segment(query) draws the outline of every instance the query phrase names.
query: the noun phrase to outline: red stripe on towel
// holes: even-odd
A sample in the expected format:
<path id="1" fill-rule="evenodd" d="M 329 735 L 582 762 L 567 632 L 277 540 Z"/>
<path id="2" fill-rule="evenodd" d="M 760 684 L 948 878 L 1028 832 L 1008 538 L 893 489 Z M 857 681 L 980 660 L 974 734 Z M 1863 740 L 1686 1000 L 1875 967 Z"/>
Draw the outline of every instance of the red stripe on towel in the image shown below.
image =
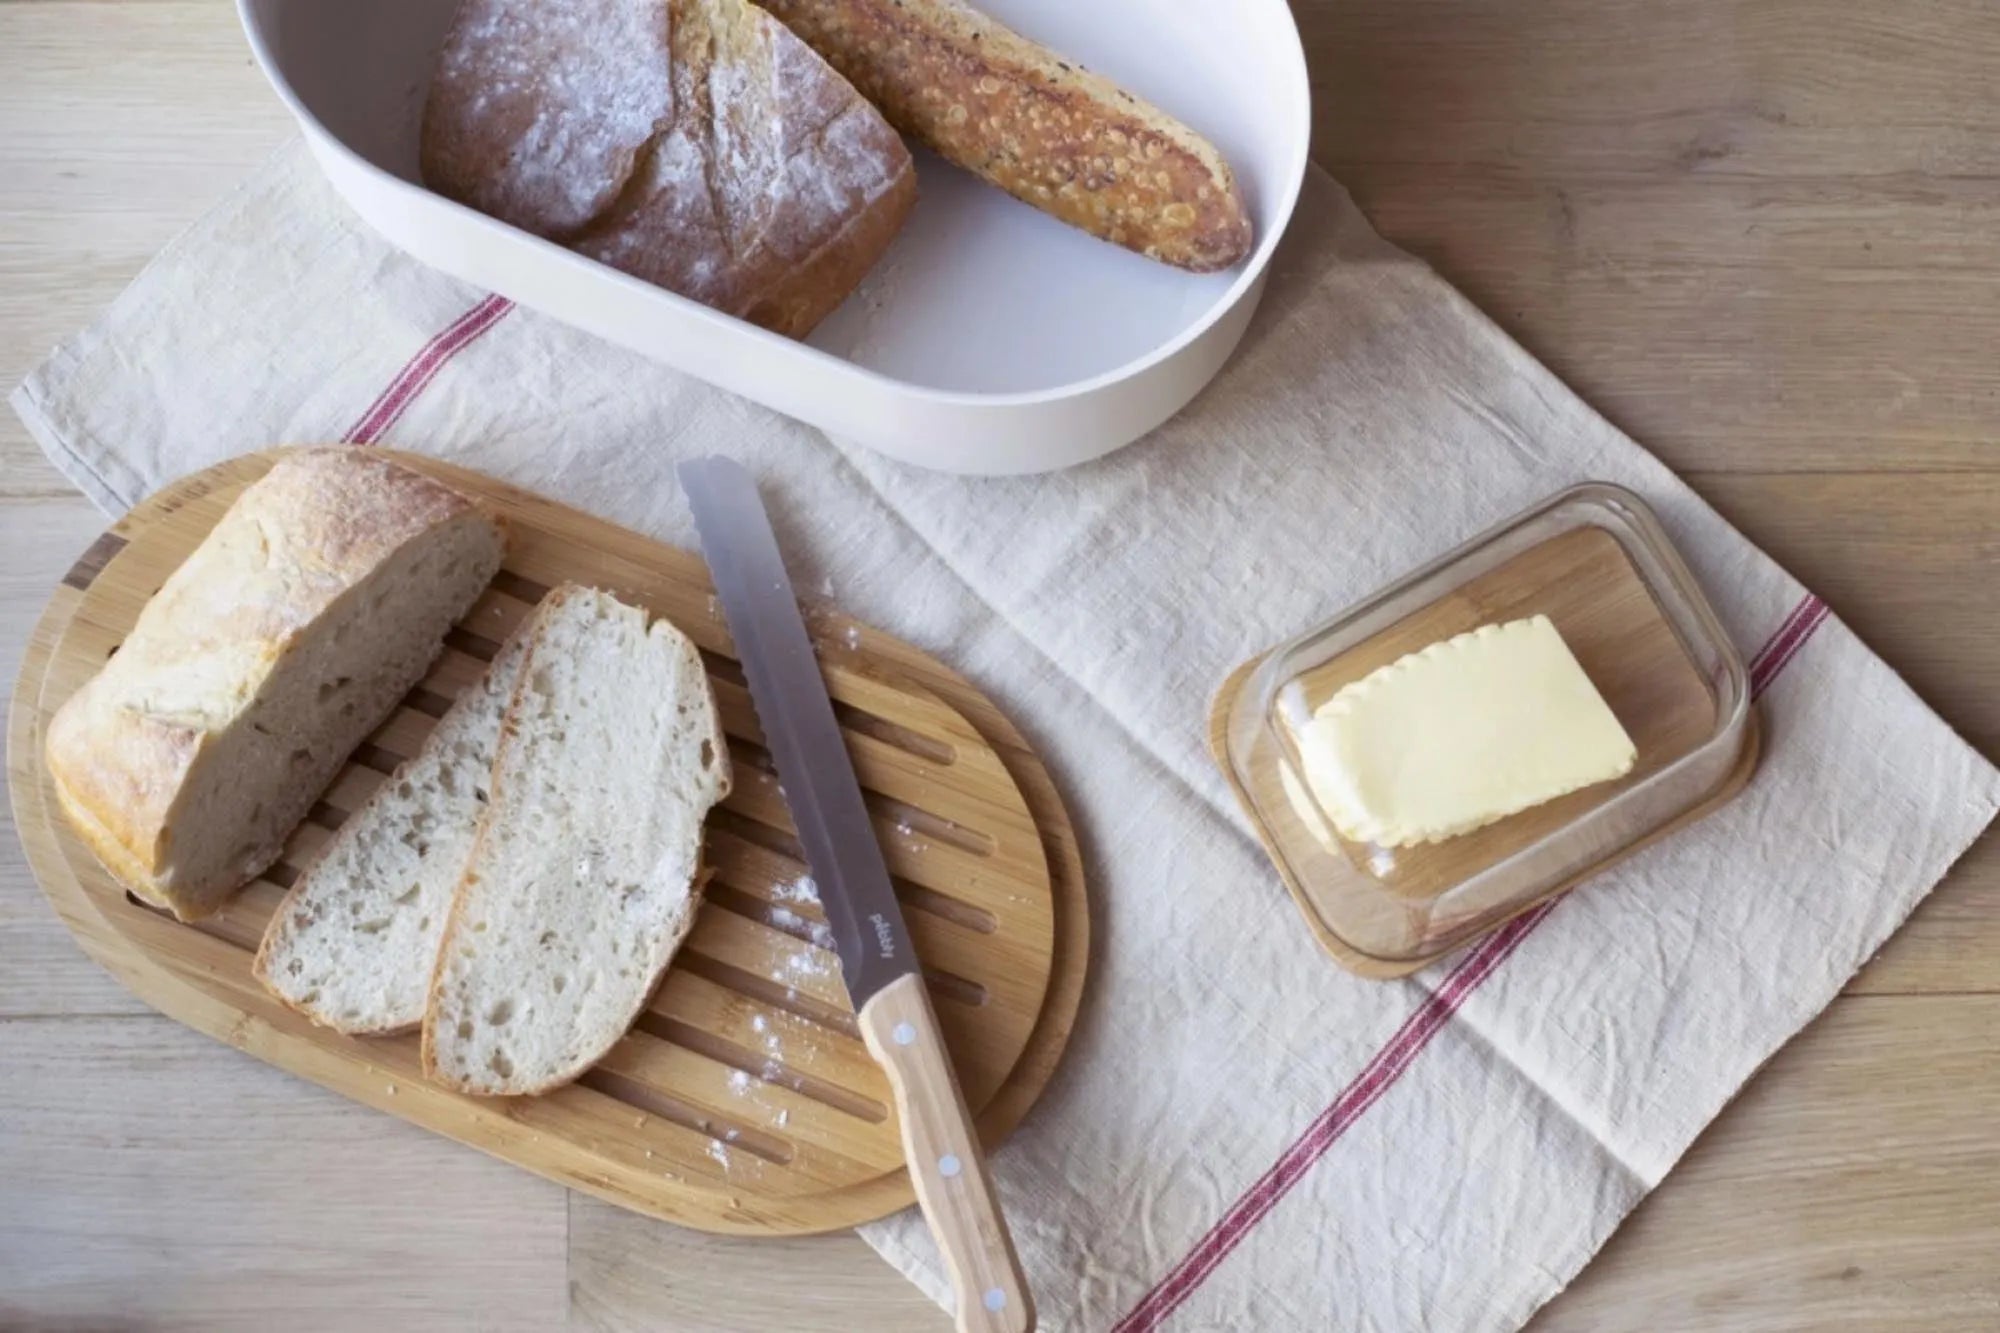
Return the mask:
<path id="1" fill-rule="evenodd" d="M 1187 1257 L 1114 1327 L 1114 1333 L 1134 1333 L 1155 1328 L 1183 1302 L 1254 1227 L 1397 1079 L 1469 996 L 1553 908 L 1553 900 L 1512 921 L 1481 943 L 1450 973 L 1441 987 L 1424 1001 L 1362 1072 L 1197 1244 Z"/>
<path id="2" fill-rule="evenodd" d="M 1750 673 L 1750 686 L 1753 697 L 1760 696 L 1785 668 L 1829 615 L 1827 604 L 1814 596 L 1809 595 L 1801 604 L 1802 611 L 1753 663 Z"/>
<path id="3" fill-rule="evenodd" d="M 1555 909 L 1556 898 L 1512 921 L 1474 947 L 1383 1046 L 1357 1076 L 1194 1246 L 1187 1255 L 1116 1324 L 1112 1333 L 1148 1333 L 1173 1314 L 1327 1151 L 1402 1075 L 1463 1004 Z M 1828 615 L 1825 604 L 1810 594 L 1800 602 L 1753 659 L 1750 673 L 1753 696 L 1763 691 L 1783 671 Z"/>
<path id="4" fill-rule="evenodd" d="M 343 436 L 344 442 L 364 445 L 377 443 L 437 374 L 459 352 L 478 338 L 514 308 L 511 300 L 490 294 L 429 340 L 397 374 Z"/>
<path id="5" fill-rule="evenodd" d="M 1818 600 L 1809 594 L 1796 604 L 1777 630 L 1750 661 L 1746 670 L 1753 681 L 1759 677 L 1777 648 L 1788 641 Z"/>

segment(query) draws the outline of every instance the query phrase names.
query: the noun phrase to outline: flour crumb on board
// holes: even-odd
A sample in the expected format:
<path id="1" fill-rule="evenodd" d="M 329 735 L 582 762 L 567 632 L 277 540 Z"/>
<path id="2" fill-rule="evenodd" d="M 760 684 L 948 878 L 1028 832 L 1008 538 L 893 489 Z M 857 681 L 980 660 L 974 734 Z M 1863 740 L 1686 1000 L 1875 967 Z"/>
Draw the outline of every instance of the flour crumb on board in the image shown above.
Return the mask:
<path id="1" fill-rule="evenodd" d="M 727 1171 L 731 1164 L 731 1155 L 723 1142 L 711 1139 L 707 1149 L 707 1155 Z"/>
<path id="2" fill-rule="evenodd" d="M 861 642 L 861 632 L 858 626 L 850 624 L 843 631 L 842 640 L 849 649 L 859 649 Z"/>
<path id="3" fill-rule="evenodd" d="M 778 902 L 812 904 L 817 905 L 820 901 L 816 883 L 810 874 L 802 874 L 795 879 L 774 885 L 772 891 L 773 896 Z"/>
<path id="4" fill-rule="evenodd" d="M 787 975 L 802 979 L 816 979 L 828 976 L 831 968 L 830 955 L 815 951 L 796 953 L 787 958 L 783 969 Z M 788 998 L 795 998 L 794 988 L 788 988 Z"/>
<path id="5" fill-rule="evenodd" d="M 816 948 L 831 950 L 834 946 L 834 939 L 829 925 L 824 921 L 806 918 L 782 905 L 771 908 L 771 925 L 794 935 L 804 934 Z"/>
<path id="6" fill-rule="evenodd" d="M 730 1074 L 728 1081 L 729 1087 L 733 1095 L 740 1097 L 745 1096 L 749 1093 L 753 1080 L 750 1074 L 740 1069 L 733 1069 Z"/>
<path id="7" fill-rule="evenodd" d="M 752 1014 L 750 1025 L 752 1032 L 759 1036 L 766 1055 L 761 1074 L 762 1079 L 767 1083 L 776 1081 L 775 1076 L 783 1070 L 778 1062 L 783 1053 L 782 1035 L 774 1029 L 764 1014 Z M 795 994 L 788 987 L 788 996 Z"/>
<path id="8" fill-rule="evenodd" d="M 789 1119 L 789 1109 L 780 1109 L 775 1119 L 776 1126 L 781 1127 L 787 1126 Z"/>

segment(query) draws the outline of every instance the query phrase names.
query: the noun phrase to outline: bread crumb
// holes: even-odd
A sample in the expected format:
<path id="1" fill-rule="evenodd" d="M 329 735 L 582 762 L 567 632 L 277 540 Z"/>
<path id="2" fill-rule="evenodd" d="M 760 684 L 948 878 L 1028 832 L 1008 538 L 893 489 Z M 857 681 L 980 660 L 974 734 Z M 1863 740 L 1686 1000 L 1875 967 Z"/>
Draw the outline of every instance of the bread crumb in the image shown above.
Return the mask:
<path id="1" fill-rule="evenodd" d="M 798 952 L 787 958 L 784 968 L 785 972 L 791 975 L 801 977 L 824 977 L 828 975 L 829 965 L 826 960 L 827 956 L 817 952 Z M 795 998 L 795 992 L 788 989 L 788 998 Z"/>
<path id="2" fill-rule="evenodd" d="M 792 934 L 804 933 L 816 948 L 831 950 L 836 943 L 829 925 L 823 921 L 806 918 L 786 907 L 777 906 L 772 908 L 771 925 Z"/>
<path id="3" fill-rule="evenodd" d="M 816 883 L 810 874 L 802 874 L 794 880 L 773 885 L 773 897 L 780 902 L 805 903 L 816 904 L 820 902 Z"/>

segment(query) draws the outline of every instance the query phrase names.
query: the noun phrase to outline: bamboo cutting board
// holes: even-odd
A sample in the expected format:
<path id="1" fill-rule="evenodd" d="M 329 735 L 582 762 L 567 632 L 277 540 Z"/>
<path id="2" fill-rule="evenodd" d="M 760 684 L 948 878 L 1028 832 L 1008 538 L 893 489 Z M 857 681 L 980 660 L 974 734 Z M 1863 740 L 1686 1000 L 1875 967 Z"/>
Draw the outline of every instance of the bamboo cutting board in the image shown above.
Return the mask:
<path id="1" fill-rule="evenodd" d="M 728 1234 L 797 1234 L 854 1226 L 912 1202 L 887 1082 L 861 1043 L 817 905 L 798 888 L 805 869 L 700 558 L 471 472 L 413 455 L 398 458 L 485 500 L 510 524 L 506 567 L 450 636 L 429 676 L 342 770 L 273 869 L 213 918 L 184 925 L 126 895 L 63 823 L 41 761 L 43 727 L 58 706 L 115 650 L 146 601 L 241 492 L 281 455 L 274 451 L 233 460 L 170 485 L 110 529 L 65 578 L 36 629 L 13 701 L 8 768 L 17 823 L 39 882 L 81 945 L 150 1005 L 263 1060 L 575 1188 L 669 1221 Z M 358 1040 L 315 1027 L 268 996 L 250 975 L 250 960 L 271 910 L 334 828 L 406 757 L 548 586 L 566 580 L 595 584 L 668 617 L 697 641 L 707 659 L 736 764 L 735 792 L 710 818 L 705 855 L 715 873 L 693 932 L 632 1032 L 577 1084 L 540 1097 L 476 1100 L 422 1082 L 415 1036 Z M 962 678 L 910 646 L 834 614 L 810 617 L 825 675 L 905 907 L 956 1069 L 989 1149 L 1017 1123 L 1051 1076 L 1076 1013 L 1087 956 L 1087 910 L 1075 837 L 1043 766 L 1005 719 Z"/>

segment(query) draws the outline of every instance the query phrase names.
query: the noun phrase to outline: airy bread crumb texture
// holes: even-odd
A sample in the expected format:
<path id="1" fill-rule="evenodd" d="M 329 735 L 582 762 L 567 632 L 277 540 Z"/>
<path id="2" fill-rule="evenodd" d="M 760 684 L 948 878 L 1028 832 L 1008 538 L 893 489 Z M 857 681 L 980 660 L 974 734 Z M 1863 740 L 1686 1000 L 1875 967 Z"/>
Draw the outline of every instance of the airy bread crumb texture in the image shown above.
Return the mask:
<path id="1" fill-rule="evenodd" d="M 525 628 L 510 638 L 474 687 L 464 693 L 437 723 L 421 749 L 380 786 L 368 802 L 351 814 L 274 913 L 256 960 L 257 974 L 271 992 L 315 1021 L 351 1035 L 378 1034 L 412 1029 L 421 1022 L 439 942 L 485 806 L 502 718 L 517 684 L 528 638 Z"/>
<path id="2" fill-rule="evenodd" d="M 288 836 L 360 741 L 381 722 L 441 651 L 444 634 L 484 588 L 501 562 L 505 540 L 497 522 L 462 495 L 393 461 L 344 448 L 292 453 L 246 491 L 146 607 L 115 657 L 60 710 L 49 730 L 50 767 L 66 810 L 121 881 L 185 919 L 208 914 L 277 859 Z"/>
<path id="3" fill-rule="evenodd" d="M 522 674 L 499 741 L 488 815 L 457 894 L 435 968 L 424 1026 L 424 1067 L 437 1081 L 476 1095 L 515 1095 L 542 1091 L 576 1078 L 628 1029 L 694 921 L 703 819 L 730 788 L 726 745 L 700 654 L 679 630 L 599 591 L 570 586 L 551 592 L 530 633 Z"/>

